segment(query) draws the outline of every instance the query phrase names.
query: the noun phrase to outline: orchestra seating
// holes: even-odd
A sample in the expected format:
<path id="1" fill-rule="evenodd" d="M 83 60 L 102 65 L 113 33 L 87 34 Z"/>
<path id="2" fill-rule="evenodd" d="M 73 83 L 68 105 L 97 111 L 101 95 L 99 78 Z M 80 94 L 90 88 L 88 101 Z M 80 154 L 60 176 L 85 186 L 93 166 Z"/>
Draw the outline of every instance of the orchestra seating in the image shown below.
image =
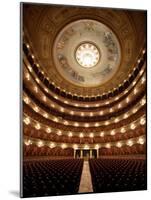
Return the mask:
<path id="1" fill-rule="evenodd" d="M 80 181 L 82 170 L 83 164 L 83 160 L 81 159 L 61 159 L 59 160 L 51 160 L 29 161 L 24 161 L 23 168 L 23 185 L 24 197 L 49 196 L 47 195 L 57 195 L 74 194 L 78 192 Z"/>
<path id="2" fill-rule="evenodd" d="M 144 159 L 107 159 L 103 158 L 105 159 L 90 159 L 89 161 L 93 187 L 94 192 L 109 192 L 126 191 L 139 190 L 143 190 L 147 189 L 146 186 L 147 179 L 146 176 L 146 160 Z"/>

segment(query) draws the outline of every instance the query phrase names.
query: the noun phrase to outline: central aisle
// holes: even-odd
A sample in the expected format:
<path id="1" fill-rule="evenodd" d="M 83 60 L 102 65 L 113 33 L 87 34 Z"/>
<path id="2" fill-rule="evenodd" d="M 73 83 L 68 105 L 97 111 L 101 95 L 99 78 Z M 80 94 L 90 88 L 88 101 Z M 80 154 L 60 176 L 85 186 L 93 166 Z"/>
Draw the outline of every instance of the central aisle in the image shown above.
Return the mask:
<path id="1" fill-rule="evenodd" d="M 84 193 L 93 192 L 92 182 L 91 177 L 89 166 L 89 162 L 88 161 L 84 161 L 83 170 L 82 172 L 80 184 L 78 193 Z"/>

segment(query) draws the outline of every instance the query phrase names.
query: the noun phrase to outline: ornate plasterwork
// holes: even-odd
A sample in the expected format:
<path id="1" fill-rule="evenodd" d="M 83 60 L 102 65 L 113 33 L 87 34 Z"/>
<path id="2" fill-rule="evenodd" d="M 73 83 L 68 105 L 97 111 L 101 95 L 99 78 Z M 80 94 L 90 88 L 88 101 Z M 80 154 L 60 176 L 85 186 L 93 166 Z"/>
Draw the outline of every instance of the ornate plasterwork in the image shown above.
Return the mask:
<path id="1" fill-rule="evenodd" d="M 108 27 L 102 23 L 95 20 L 85 19 L 77 20 L 69 24 L 62 29 L 59 33 L 54 43 L 53 50 L 53 57 L 55 66 L 60 74 L 65 79 L 73 84 L 80 86 L 87 87 L 92 87 L 104 84 L 106 82 L 113 77 L 117 70 L 120 64 L 121 58 L 121 49 L 120 44 L 116 36 L 112 30 Z"/>
<path id="2" fill-rule="evenodd" d="M 143 12 L 141 14 L 139 11 L 139 19 L 138 17 L 138 13 L 136 10 L 132 15 L 131 11 L 117 10 L 111 9 L 89 8 L 72 7 L 54 6 L 47 7 L 43 6 L 38 7 L 34 5 L 26 8 L 25 7 L 26 11 L 24 17 L 24 32 L 26 36 L 28 36 L 37 59 L 42 69 L 46 74 L 49 78 L 50 82 L 54 82 L 55 86 L 59 88 L 67 93 L 74 95 L 83 96 L 95 96 L 111 91 L 119 86 L 128 76 L 132 72 L 136 62 L 139 53 L 144 44 L 145 40 L 145 16 Z M 103 84 L 97 86 L 91 87 L 86 87 L 73 84 L 65 79 L 58 71 L 56 68 L 53 57 L 53 50 L 54 42 L 57 36 L 61 30 L 69 24 L 80 19 L 90 19 L 95 20 L 105 25 L 111 29 L 115 34 L 120 42 L 121 50 L 121 62 L 119 68 L 112 78 L 108 81 Z M 85 30 L 93 34 L 94 29 L 92 23 L 86 23 Z M 70 35 L 75 34 L 72 29 L 67 33 Z M 77 78 L 79 74 L 79 76 L 83 76 L 83 74 L 78 73 Z M 108 67 L 109 71 L 111 69 Z"/>

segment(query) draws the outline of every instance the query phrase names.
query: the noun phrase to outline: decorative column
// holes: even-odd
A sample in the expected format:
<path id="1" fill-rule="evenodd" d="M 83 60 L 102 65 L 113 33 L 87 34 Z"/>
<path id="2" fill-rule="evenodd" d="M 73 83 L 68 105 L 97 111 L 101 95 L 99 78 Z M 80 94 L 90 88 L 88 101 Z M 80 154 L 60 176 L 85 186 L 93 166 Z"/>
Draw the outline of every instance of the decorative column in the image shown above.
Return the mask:
<path id="1" fill-rule="evenodd" d="M 76 158 L 76 150 L 74 148 L 74 158 Z"/>
<path id="2" fill-rule="evenodd" d="M 97 158 L 99 158 L 99 149 L 97 149 Z"/>
<path id="3" fill-rule="evenodd" d="M 80 149 L 80 158 L 83 158 L 83 151 L 84 150 Z"/>
<path id="4" fill-rule="evenodd" d="M 92 149 L 90 149 L 90 158 L 92 158 Z"/>
<path id="5" fill-rule="evenodd" d="M 82 152 L 82 159 L 83 157 L 83 149 L 81 150 Z"/>

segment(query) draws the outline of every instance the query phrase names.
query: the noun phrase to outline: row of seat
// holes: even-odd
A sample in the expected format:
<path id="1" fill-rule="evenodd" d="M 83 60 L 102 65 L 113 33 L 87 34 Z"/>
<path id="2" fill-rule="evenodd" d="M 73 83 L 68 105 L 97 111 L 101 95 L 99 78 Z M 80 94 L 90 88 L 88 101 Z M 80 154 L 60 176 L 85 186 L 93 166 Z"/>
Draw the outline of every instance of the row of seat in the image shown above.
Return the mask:
<path id="1" fill-rule="evenodd" d="M 124 191 L 145 190 L 147 186 L 146 161 L 142 159 L 90 159 L 89 161 L 93 187 L 94 192 L 111 192 Z"/>
<path id="2" fill-rule="evenodd" d="M 52 160 L 48 159 L 42 160 L 30 160 L 24 161 L 23 168 L 23 193 L 24 197 L 30 197 L 60 195 L 74 194 L 78 193 L 82 171 L 83 165 L 83 159 L 66 159 Z M 111 192 L 124 191 L 141 190 L 145 190 L 147 186 L 147 179 L 146 161 L 145 159 L 131 158 L 133 159 L 123 158 L 117 158 L 119 159 L 112 158 L 108 159 L 104 158 L 97 159 L 90 159 L 89 162 L 91 175 L 92 179 L 93 191 L 97 193 L 98 192 Z"/>
<path id="3" fill-rule="evenodd" d="M 30 197 L 58 195 L 73 194 L 77 193 L 79 188 L 80 181 L 82 170 L 83 164 L 83 160 L 81 159 L 63 159 L 65 160 L 60 160 L 28 161 L 24 162 L 23 167 L 23 196 L 26 197 Z"/>

